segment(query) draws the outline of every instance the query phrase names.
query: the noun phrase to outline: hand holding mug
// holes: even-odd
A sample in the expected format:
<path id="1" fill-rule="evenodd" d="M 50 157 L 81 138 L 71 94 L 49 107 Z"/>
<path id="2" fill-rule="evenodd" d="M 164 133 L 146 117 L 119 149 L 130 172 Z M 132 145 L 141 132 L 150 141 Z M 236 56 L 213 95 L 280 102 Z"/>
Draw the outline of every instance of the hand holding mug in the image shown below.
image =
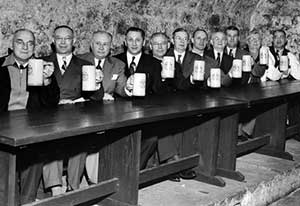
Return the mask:
<path id="1" fill-rule="evenodd" d="M 102 71 L 103 70 L 97 69 L 96 70 L 96 88 L 97 90 L 100 89 L 101 85 L 102 80 L 103 82 L 104 75 Z"/>
<path id="2" fill-rule="evenodd" d="M 43 77 L 43 81 L 45 86 L 49 85 L 51 83 L 51 79 L 50 78 L 54 71 L 54 66 L 53 62 L 48 62 L 44 61 Z"/>
<path id="3" fill-rule="evenodd" d="M 127 90 L 131 92 L 133 90 L 134 76 L 132 75 L 127 79 L 126 88 Z"/>
<path id="4" fill-rule="evenodd" d="M 103 100 L 110 101 L 114 101 L 115 100 L 113 96 L 112 95 L 108 93 L 104 93 Z"/>

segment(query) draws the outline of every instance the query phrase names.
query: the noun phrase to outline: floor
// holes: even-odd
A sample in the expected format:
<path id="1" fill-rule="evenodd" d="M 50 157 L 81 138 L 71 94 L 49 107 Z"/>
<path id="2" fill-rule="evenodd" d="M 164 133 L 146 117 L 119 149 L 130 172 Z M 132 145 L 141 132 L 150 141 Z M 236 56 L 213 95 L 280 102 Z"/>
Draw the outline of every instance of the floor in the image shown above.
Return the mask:
<path id="1" fill-rule="evenodd" d="M 232 206 L 265 205 L 280 206 L 278 205 L 293 206 L 300 206 L 300 188 L 300 173 L 300 142 L 290 138 L 286 145 L 286 151 L 290 152 L 294 157 L 294 161 L 291 161 L 254 153 L 249 154 L 238 158 L 237 163 L 237 170 L 245 175 L 245 182 L 240 182 L 224 178 L 226 185 L 225 187 L 219 187 L 200 182 L 193 180 L 183 180 L 179 183 L 168 181 L 164 181 L 140 190 L 139 195 L 139 206 L 203 206 L 232 205 Z"/>

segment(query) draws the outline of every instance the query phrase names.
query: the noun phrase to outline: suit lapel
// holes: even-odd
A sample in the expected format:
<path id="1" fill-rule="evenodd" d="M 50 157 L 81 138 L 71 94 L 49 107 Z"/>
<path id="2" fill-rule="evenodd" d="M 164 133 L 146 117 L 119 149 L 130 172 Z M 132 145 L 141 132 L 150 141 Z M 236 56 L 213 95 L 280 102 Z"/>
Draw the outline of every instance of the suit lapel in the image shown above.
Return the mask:
<path id="1" fill-rule="evenodd" d="M 145 55 L 146 54 L 142 53 L 137 66 L 135 71 L 136 73 L 144 71 L 143 70 L 143 66 L 147 64 L 146 63 L 145 60 L 146 62 Z"/>
<path id="2" fill-rule="evenodd" d="M 191 71 L 193 70 L 193 59 L 191 54 L 187 51 L 185 54 L 182 65 L 183 70 L 183 74 L 186 75 L 186 74 L 188 75 L 192 73 Z"/>

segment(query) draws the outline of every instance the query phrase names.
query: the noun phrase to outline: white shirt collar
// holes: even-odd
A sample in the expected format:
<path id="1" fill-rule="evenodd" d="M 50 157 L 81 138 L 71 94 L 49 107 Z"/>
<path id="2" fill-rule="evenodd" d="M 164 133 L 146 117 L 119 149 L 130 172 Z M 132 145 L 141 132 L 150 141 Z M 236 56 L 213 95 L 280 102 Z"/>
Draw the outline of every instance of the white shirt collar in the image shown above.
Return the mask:
<path id="1" fill-rule="evenodd" d="M 178 55 L 181 55 L 180 60 L 181 58 L 181 61 L 182 63 L 185 56 L 185 53 L 187 52 L 180 53 L 175 50 L 174 51 L 175 59 L 178 63 Z"/>
<path id="2" fill-rule="evenodd" d="M 17 63 L 17 65 L 19 69 L 21 64 L 22 66 L 22 64 L 15 59 L 16 65 Z M 24 64 L 23 65 L 23 67 L 26 67 L 28 65 L 28 61 Z"/>
<path id="3" fill-rule="evenodd" d="M 216 60 L 218 56 L 218 53 L 220 53 L 220 61 L 222 61 L 223 54 L 223 50 L 222 52 L 219 52 L 214 49 L 213 52 L 214 50 L 214 54 L 215 60 Z"/>
<path id="4" fill-rule="evenodd" d="M 103 70 L 105 59 L 106 61 L 106 58 L 102 58 L 104 59 L 101 59 L 101 61 L 100 65 Z M 99 59 L 95 58 L 94 59 L 94 65 L 97 66 L 99 61 Z"/>
<path id="5" fill-rule="evenodd" d="M 129 67 L 131 62 L 132 62 L 132 58 L 135 57 L 134 62 L 136 65 L 135 69 L 136 67 L 137 69 L 138 64 L 142 54 L 142 52 L 138 53 L 140 54 L 134 55 L 133 55 L 128 52 L 126 52 L 127 58 L 128 67 Z"/>
<path id="6" fill-rule="evenodd" d="M 63 55 L 61 55 L 57 53 L 57 55 L 56 53 L 58 63 L 61 70 L 61 66 L 62 67 L 64 63 L 63 62 Z M 64 57 L 66 57 L 66 59 L 67 67 L 69 65 L 72 58 L 72 53 L 70 54 Z"/>
<path id="7" fill-rule="evenodd" d="M 236 47 L 234 48 L 225 47 L 227 48 L 227 53 L 229 56 L 230 50 L 232 50 L 232 54 L 235 59 L 236 53 L 237 48 Z"/>

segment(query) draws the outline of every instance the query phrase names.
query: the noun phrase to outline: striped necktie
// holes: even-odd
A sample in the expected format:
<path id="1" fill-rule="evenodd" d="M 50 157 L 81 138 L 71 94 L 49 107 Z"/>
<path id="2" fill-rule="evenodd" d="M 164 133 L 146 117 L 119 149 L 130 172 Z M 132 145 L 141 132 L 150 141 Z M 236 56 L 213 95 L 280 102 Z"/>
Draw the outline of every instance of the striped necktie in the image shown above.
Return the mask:
<path id="1" fill-rule="evenodd" d="M 136 65 L 134 61 L 135 57 L 134 55 L 132 58 L 132 60 L 129 67 L 130 75 L 133 75 L 135 71 Z"/>
<path id="2" fill-rule="evenodd" d="M 67 64 L 66 57 L 62 57 L 63 63 L 62 67 L 61 67 L 63 71 L 64 69 L 64 72 L 67 68 Z"/>

